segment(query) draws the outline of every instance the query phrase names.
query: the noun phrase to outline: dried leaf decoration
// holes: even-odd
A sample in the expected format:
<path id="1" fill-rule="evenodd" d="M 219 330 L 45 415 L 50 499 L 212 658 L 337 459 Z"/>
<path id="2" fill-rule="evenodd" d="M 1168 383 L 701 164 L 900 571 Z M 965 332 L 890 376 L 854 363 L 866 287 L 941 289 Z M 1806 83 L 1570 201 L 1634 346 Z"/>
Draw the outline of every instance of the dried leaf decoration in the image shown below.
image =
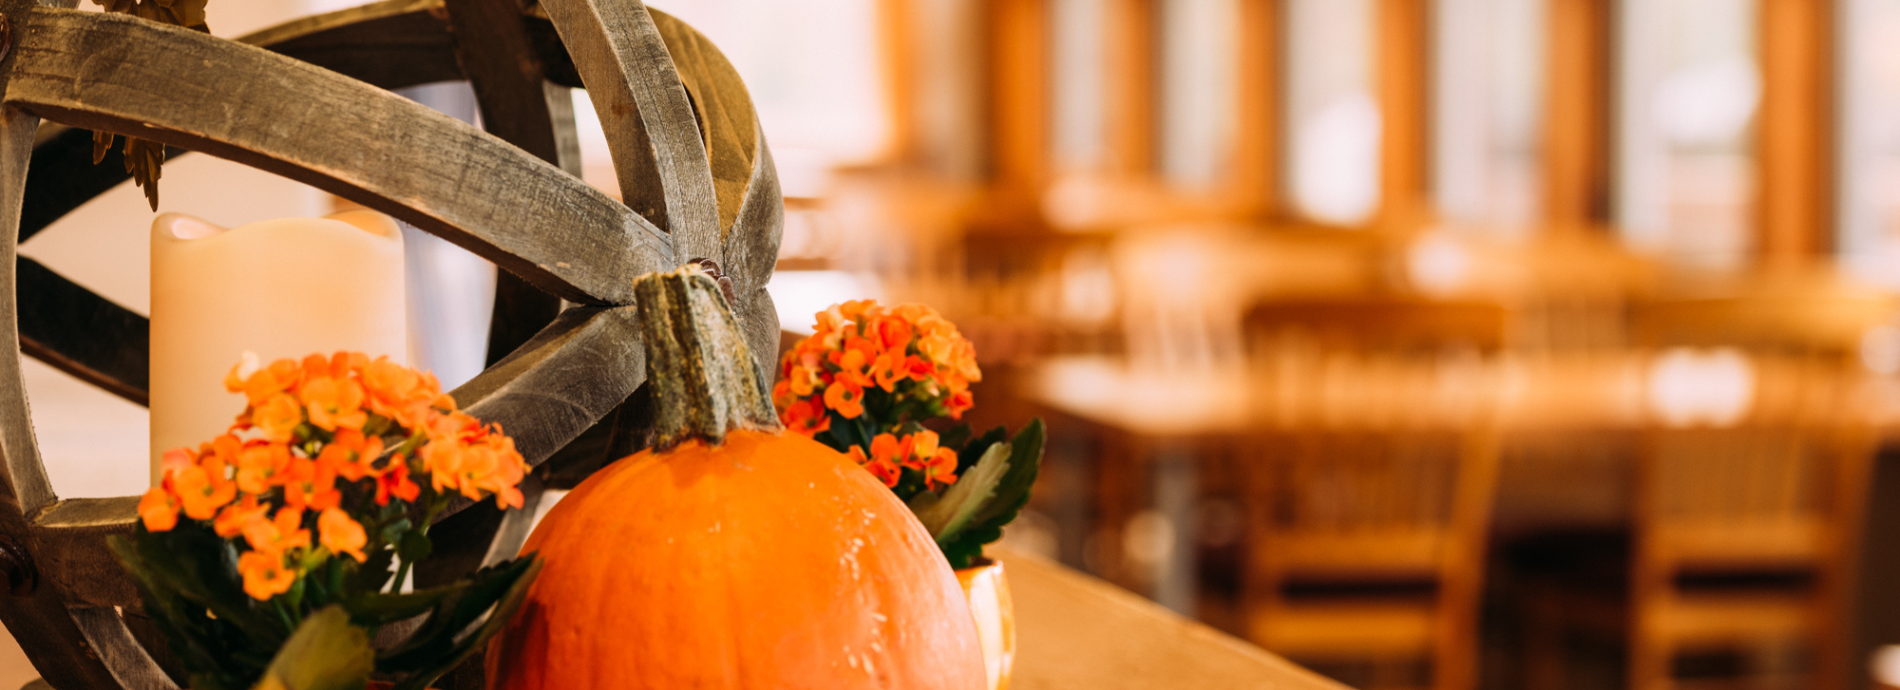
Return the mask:
<path id="1" fill-rule="evenodd" d="M 93 0 L 110 13 L 127 14 L 151 21 L 188 28 L 208 33 L 205 17 L 206 0 Z M 156 211 L 158 203 L 158 181 L 164 156 L 164 144 L 126 136 L 124 152 L 125 169 L 143 190 L 152 209 Z M 116 136 L 108 132 L 95 131 L 93 163 L 100 164 L 113 145 Z"/>

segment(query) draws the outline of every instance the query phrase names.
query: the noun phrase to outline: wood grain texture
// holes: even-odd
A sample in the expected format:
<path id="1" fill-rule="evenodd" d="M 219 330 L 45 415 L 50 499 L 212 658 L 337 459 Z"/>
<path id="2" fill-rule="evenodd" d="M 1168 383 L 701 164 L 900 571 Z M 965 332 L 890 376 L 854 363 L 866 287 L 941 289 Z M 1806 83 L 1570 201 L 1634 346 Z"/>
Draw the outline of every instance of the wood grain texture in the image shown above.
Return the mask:
<path id="1" fill-rule="evenodd" d="M 726 240 L 724 270 L 732 279 L 734 290 L 732 305 L 754 356 L 766 373 L 775 372 L 780 326 L 778 315 L 767 286 L 775 270 L 783 229 L 783 203 L 772 157 L 760 131 L 752 175 L 731 232 Z"/>
<path id="2" fill-rule="evenodd" d="M 0 621 L 13 631 L 18 642 L 39 671 L 56 686 L 66 688 L 167 687 L 168 682 L 127 633 L 117 637 L 88 618 L 85 626 L 67 609 L 59 586 L 46 584 L 25 595 L 0 597 Z M 45 551 L 27 520 L 56 500 L 33 435 L 19 356 L 0 357 L 0 533 L 36 557 Z M 0 108 L 0 285 L 15 285 L 17 227 L 38 118 L 11 108 Z M 0 291 L 0 351 L 19 351 L 15 291 Z M 0 4 L 9 17 L 20 17 L 29 9 L 21 2 Z M 109 669 L 107 663 L 124 663 Z"/>
<path id="3" fill-rule="evenodd" d="M 660 11 L 650 12 L 693 103 L 703 140 L 707 147 L 718 207 L 723 246 L 721 267 L 733 282 L 733 309 L 747 335 L 748 344 L 764 371 L 774 372 L 779 330 L 777 314 L 766 288 L 776 264 L 783 223 L 783 204 L 773 161 L 749 94 L 735 68 L 709 40 L 686 24 Z"/>
<path id="4" fill-rule="evenodd" d="M 1101 690 L 1190 688 L 1208 690 L 1275 688 L 1281 690 L 1343 690 L 1344 687 L 1265 651 L 1203 625 L 1188 620 L 1136 595 L 1048 562 L 999 551 L 1016 613 L 1018 650 L 1010 686 L 1013 690 L 1048 690 L 1078 688 Z"/>
<path id="5" fill-rule="evenodd" d="M 750 97 L 736 69 L 706 37 L 680 20 L 657 10 L 648 10 L 688 93 L 702 142 L 706 149 L 716 200 L 721 240 L 729 237 L 752 179 L 762 137 Z"/>
<path id="6" fill-rule="evenodd" d="M 104 298 L 28 258 L 17 258 L 15 281 L 19 338 L 22 351 L 69 374 L 142 406 L 148 402 L 149 362 L 149 321 L 144 317 Z"/>
<path id="7" fill-rule="evenodd" d="M 472 250 L 550 292 L 580 303 L 622 304 L 632 301 L 628 276 L 674 266 L 665 236 L 635 213 L 563 172 L 471 127 L 375 87 L 256 48 L 117 15 L 41 9 L 16 20 L 19 36 L 5 88 L 5 101 L 64 123 L 125 133 L 210 153 L 302 181 L 387 213 Z M 202 112 L 204 103 L 244 104 L 241 118 L 235 104 L 218 115 Z M 207 61 L 222 67 L 205 71 Z"/>
<path id="8" fill-rule="evenodd" d="M 121 606 L 129 610 L 142 611 L 142 604 L 133 581 L 121 569 L 107 547 L 105 537 L 116 534 L 130 536 L 139 520 L 136 510 L 139 496 L 102 499 L 64 499 L 43 511 L 32 520 L 31 528 L 39 545 L 35 558 L 43 586 L 55 587 L 69 604 L 84 606 Z"/>
<path id="9" fill-rule="evenodd" d="M 443 0 L 387 0 L 299 19 L 243 36 L 236 40 L 322 67 L 384 88 L 392 89 L 463 78 L 443 10 Z"/>
<path id="10" fill-rule="evenodd" d="M 637 0 L 547 0 L 541 3 L 568 49 L 603 125 L 624 201 L 631 208 L 671 235 L 675 255 L 682 261 L 707 258 L 723 263 L 713 178 L 695 114 L 663 40 L 645 6 Z"/>
<path id="11" fill-rule="evenodd" d="M 582 172 L 570 90 L 548 84 L 527 28 L 527 20 L 515 0 L 449 0 L 445 6 L 458 63 L 477 97 L 483 129 L 578 178 Z M 553 320 L 560 313 L 560 299 L 539 290 L 514 274 L 498 273 L 485 364 L 495 364 Z"/>
<path id="12" fill-rule="evenodd" d="M 68 213 L 129 178 L 124 166 L 123 147 L 113 147 L 97 165 L 92 160 L 92 131 L 48 124 L 43 126 L 34 149 L 25 192 L 18 242 L 23 243 Z M 183 149 L 167 147 L 166 159 L 185 153 Z"/>
<path id="13" fill-rule="evenodd" d="M 569 309 L 530 342 L 451 393 L 461 408 L 485 422 L 500 424 L 530 465 L 540 465 L 627 399 L 645 378 L 645 361 L 632 308 L 577 307 Z M 440 517 L 447 518 L 469 504 L 458 498 Z"/>
<path id="14" fill-rule="evenodd" d="M 1834 3 L 1817 0 L 1764 0 L 1758 5 L 1762 80 L 1757 166 L 1760 181 L 1760 209 L 1757 223 L 1757 245 L 1761 263 L 1776 267 L 1803 266 L 1823 257 L 1833 241 L 1834 191 L 1834 68 L 1836 45 L 1833 39 Z"/>

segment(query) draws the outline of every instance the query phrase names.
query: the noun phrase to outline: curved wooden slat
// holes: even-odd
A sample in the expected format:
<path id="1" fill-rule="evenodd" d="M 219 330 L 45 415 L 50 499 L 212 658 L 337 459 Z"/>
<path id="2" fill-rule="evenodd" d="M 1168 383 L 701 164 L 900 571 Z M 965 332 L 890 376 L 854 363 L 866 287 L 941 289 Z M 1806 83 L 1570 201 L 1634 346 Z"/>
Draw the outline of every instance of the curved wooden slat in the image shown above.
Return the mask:
<path id="1" fill-rule="evenodd" d="M 515 0 L 449 0 L 445 7 L 460 64 L 477 97 L 483 129 L 578 178 L 582 171 L 570 89 L 548 83 L 527 28 L 528 20 Z M 498 275 L 490 325 L 486 364 L 494 364 L 551 322 L 560 311 L 560 300 L 505 272 Z"/>
<path id="2" fill-rule="evenodd" d="M 645 360 L 635 321 L 636 307 L 576 307 L 563 312 L 559 318 L 517 351 L 451 393 L 461 407 L 483 421 L 500 424 L 529 463 L 538 466 L 616 408 L 645 380 Z M 441 515 L 445 518 L 467 504 L 459 500 Z"/>
<path id="3" fill-rule="evenodd" d="M 106 536 L 132 534 L 139 519 L 136 511 L 139 496 L 103 499 L 64 499 L 43 511 L 32 521 L 31 528 L 38 545 L 35 558 L 43 586 L 57 588 L 69 603 L 84 606 L 118 606 L 137 611 L 143 607 L 132 580 L 117 563 L 105 543 Z"/>
<path id="4" fill-rule="evenodd" d="M 713 182 L 722 240 L 729 236 L 752 179 L 762 136 L 749 94 L 737 71 L 719 50 L 702 34 L 677 18 L 656 9 L 648 10 L 689 95 L 702 142 L 706 149 Z"/>
<path id="5" fill-rule="evenodd" d="M 149 357 L 149 320 L 78 285 L 29 258 L 18 258 L 15 279 L 17 301 L 18 331 L 22 351 L 65 372 L 142 406 L 148 402 Z"/>
<path id="6" fill-rule="evenodd" d="M 115 186 L 129 179 L 124 167 L 123 147 L 113 147 L 96 166 L 92 160 L 92 131 L 47 124 L 42 129 L 58 130 L 49 136 L 43 131 L 34 149 L 30 171 L 26 181 L 25 202 L 22 212 L 18 241 L 23 243 L 68 213 Z M 184 153 L 183 149 L 167 147 L 166 156 L 168 160 Z"/>
<path id="7" fill-rule="evenodd" d="M 726 272 L 732 277 L 734 286 L 734 309 L 755 357 L 770 381 L 776 374 L 776 358 L 780 335 L 780 323 L 772 298 L 767 289 L 774 271 L 781 241 L 783 224 L 783 203 L 772 157 L 761 132 L 758 136 L 758 147 L 751 179 L 737 214 L 733 229 L 725 241 Z"/>
<path id="8" fill-rule="evenodd" d="M 442 11 L 442 0 L 386 0 L 279 24 L 238 38 L 239 42 L 257 46 L 385 88 L 392 89 L 463 78 Z"/>
<path id="9" fill-rule="evenodd" d="M 736 69 L 708 39 L 685 23 L 663 12 L 651 11 L 655 26 L 662 36 L 691 99 L 709 155 L 721 224 L 723 249 L 721 265 L 733 281 L 734 308 L 760 366 L 771 375 L 779 336 L 778 318 L 767 288 L 775 265 L 782 231 L 783 206 L 774 166 L 749 95 Z"/>
<path id="10" fill-rule="evenodd" d="M 723 262 L 713 178 L 691 104 L 652 18 L 639 0 L 545 0 L 541 3 L 570 53 L 602 122 L 625 203 L 669 233 L 676 256 L 683 261 L 705 257 Z"/>
<path id="11" fill-rule="evenodd" d="M 41 674 L 57 688 L 167 687 L 162 674 L 120 625 L 120 636 L 88 616 L 83 627 L 76 612 L 68 609 L 59 586 L 42 584 L 25 595 L 0 596 L 0 619 L 11 631 L 32 631 L 14 636 Z M 25 549 L 29 556 L 38 556 L 47 550 L 27 521 L 56 500 L 33 438 L 19 357 L 0 357 L 0 478 L 0 535 Z M 10 108 L 0 108 L 0 285 L 14 285 L 17 254 L 15 241 L 37 118 Z M 0 351 L 19 351 L 15 290 L 0 290 Z"/>
<path id="12" fill-rule="evenodd" d="M 283 56 L 198 33 L 115 15 L 41 9 L 19 20 L 4 100 L 45 117 L 73 125 L 126 133 L 217 155 L 311 184 L 390 214 L 472 250 L 548 291 L 579 303 L 624 304 L 632 301 L 629 277 L 675 265 L 666 238 L 637 214 L 561 171 L 471 127 L 375 87 Z M 231 103 L 222 118 L 205 111 L 205 103 Z"/>

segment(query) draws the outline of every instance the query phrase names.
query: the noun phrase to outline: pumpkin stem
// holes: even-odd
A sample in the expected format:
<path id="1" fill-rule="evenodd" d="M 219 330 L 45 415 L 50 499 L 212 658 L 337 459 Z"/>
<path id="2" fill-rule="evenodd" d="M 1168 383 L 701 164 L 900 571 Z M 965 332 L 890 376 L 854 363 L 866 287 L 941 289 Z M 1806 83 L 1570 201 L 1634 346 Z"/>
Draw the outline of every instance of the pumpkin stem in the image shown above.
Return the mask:
<path id="1" fill-rule="evenodd" d="M 639 314 L 638 321 L 646 353 L 647 380 L 653 388 L 656 411 L 653 449 L 663 451 L 695 437 L 715 446 L 723 442 L 727 432 L 734 429 L 775 430 L 781 428 L 770 400 L 770 388 L 718 283 L 696 262 L 672 272 L 655 272 L 636 278 L 634 285 Z"/>

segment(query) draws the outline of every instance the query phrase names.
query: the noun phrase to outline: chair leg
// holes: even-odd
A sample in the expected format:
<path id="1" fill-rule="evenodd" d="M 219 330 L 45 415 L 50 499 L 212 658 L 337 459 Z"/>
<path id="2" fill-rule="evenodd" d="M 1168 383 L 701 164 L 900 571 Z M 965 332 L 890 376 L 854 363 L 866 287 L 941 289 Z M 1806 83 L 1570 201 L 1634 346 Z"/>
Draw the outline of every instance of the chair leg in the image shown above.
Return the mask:
<path id="1" fill-rule="evenodd" d="M 1530 602 L 1523 623 L 1523 681 L 1525 690 L 1565 690 L 1567 653 L 1566 644 L 1567 629 L 1563 625 L 1560 610 L 1561 604 L 1541 595 Z"/>
<path id="2" fill-rule="evenodd" d="M 1668 690 L 1674 685 L 1673 671 L 1671 667 L 1672 655 L 1669 650 L 1651 645 L 1640 639 L 1631 639 L 1628 657 L 1628 690 Z"/>

